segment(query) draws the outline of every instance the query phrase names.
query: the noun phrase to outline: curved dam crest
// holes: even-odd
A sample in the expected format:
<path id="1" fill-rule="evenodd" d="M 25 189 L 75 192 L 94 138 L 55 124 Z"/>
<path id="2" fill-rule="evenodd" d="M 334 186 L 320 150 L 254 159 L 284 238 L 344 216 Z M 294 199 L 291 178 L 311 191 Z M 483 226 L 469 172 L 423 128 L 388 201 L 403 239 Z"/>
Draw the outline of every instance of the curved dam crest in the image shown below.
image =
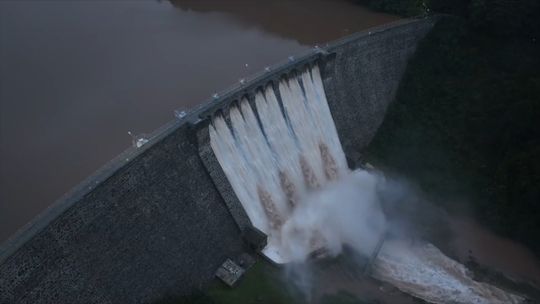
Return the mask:
<path id="1" fill-rule="evenodd" d="M 252 96 L 257 90 L 291 72 L 314 62 L 319 64 L 326 96 L 344 152 L 352 169 L 360 160 L 362 151 L 369 143 L 383 119 L 387 107 L 394 97 L 408 60 L 414 52 L 417 44 L 431 29 L 437 19 L 427 18 L 401 21 L 350 36 L 256 75 L 245 83 L 222 94 L 190 112 L 184 119 L 174 121 L 155 132 L 148 142 L 140 148 L 126 151 L 57 202 L 1 246 L 0 257 L 0 303 L 116 303 L 120 302 L 146 303 L 158 300 L 166 296 L 186 294 L 207 284 L 223 261 L 251 249 L 244 235 L 251 224 L 215 157 L 209 144 L 208 129 L 210 118 L 244 96 Z"/>

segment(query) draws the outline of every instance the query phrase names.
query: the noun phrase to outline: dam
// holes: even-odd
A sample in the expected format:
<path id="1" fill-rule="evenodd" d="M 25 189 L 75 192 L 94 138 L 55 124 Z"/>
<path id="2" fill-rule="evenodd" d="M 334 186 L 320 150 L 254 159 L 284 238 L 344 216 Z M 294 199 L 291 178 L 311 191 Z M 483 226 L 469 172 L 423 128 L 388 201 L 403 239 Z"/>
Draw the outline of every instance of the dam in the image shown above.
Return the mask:
<path id="1" fill-rule="evenodd" d="M 139 148 L 133 148 L 120 155 L 35 219 L 3 245 L 0 254 L 0 303 L 117 303 L 121 302 L 148 303 L 172 294 L 186 294 L 195 289 L 204 287 L 214 276 L 216 270 L 225 260 L 257 246 L 249 236 L 254 227 L 264 232 L 264 223 L 256 224 L 249 216 L 249 212 L 220 162 L 215 146 L 219 127 L 230 122 L 219 119 L 220 112 L 238 113 L 238 106 L 261 103 L 261 91 L 265 93 L 266 103 L 273 98 L 266 90 L 269 84 L 279 88 L 280 81 L 291 75 L 304 75 L 307 68 L 318 67 L 302 80 L 314 79 L 313 92 L 320 97 L 322 87 L 333 121 L 343 151 L 330 151 L 327 164 L 335 163 L 335 171 L 354 169 L 361 163 L 363 150 L 369 143 L 384 118 L 386 108 L 393 99 L 406 66 L 417 45 L 436 22 L 433 18 L 405 20 L 356 34 L 288 59 L 285 63 L 264 70 L 227 91 L 215 94 L 208 102 L 158 130 Z"/>
<path id="2" fill-rule="evenodd" d="M 523 298 L 486 283 L 475 281 L 464 266 L 448 257 L 428 241 L 411 242 L 408 236 L 389 237 L 403 229 L 388 226 L 380 194 L 393 189 L 395 185 L 388 186 L 383 174 L 367 166 L 351 171 L 348 166 L 324 92 L 318 63 L 298 67 L 275 83 L 259 89 L 251 102 L 245 96 L 212 117 L 208 130 L 212 149 L 252 225 L 267 236 L 267 242 L 260 252 L 273 262 L 290 269 L 324 257 L 338 257 L 346 245 L 362 256 L 372 256 L 366 267 L 372 267 L 370 274 L 381 281 L 390 283 L 402 291 L 432 303 L 472 303 L 499 304 L 522 303 Z M 309 283 L 291 282 L 304 290 L 310 299 Z M 299 275 L 308 275 L 308 270 L 296 270 Z"/>

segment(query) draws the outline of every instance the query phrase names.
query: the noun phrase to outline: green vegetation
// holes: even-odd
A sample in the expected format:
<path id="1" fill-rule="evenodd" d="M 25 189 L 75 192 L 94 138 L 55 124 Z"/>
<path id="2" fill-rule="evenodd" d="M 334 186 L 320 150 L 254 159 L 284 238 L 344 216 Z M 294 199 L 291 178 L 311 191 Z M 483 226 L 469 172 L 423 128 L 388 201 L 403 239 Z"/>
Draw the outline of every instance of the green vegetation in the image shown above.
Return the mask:
<path id="1" fill-rule="evenodd" d="M 293 297 L 294 292 L 287 286 L 283 283 L 283 279 L 280 270 L 263 261 L 258 261 L 245 275 L 235 288 L 232 289 L 219 282 L 209 289 L 207 293 L 216 303 L 225 304 L 248 303 L 273 304 L 302 303 L 299 300 Z"/>
<path id="2" fill-rule="evenodd" d="M 410 62 L 394 103 L 390 106 L 387 117 L 368 151 L 369 160 L 389 170 L 412 178 L 432 197 L 451 211 L 457 208 L 456 202 L 466 201 L 471 204 L 478 218 L 499 233 L 521 241 L 540 254 L 540 121 L 540 20 L 538 1 L 504 1 L 500 0 L 440 1 L 431 0 L 428 6 L 434 10 L 456 14 L 442 18 L 433 30 L 419 46 L 414 58 Z M 412 2 L 412 1 L 387 1 L 396 3 Z M 409 10 L 403 10 L 401 14 L 408 15 Z"/>
<path id="3" fill-rule="evenodd" d="M 345 292 L 340 292 L 334 295 L 326 295 L 322 297 L 319 303 L 322 304 L 375 304 L 380 303 L 379 301 L 375 300 L 361 300 L 357 297 L 349 293 Z"/>
<path id="4" fill-rule="evenodd" d="M 263 260 L 258 260 L 254 266 L 247 271 L 245 275 L 232 289 L 216 278 L 211 285 L 206 289 L 188 296 L 182 297 L 175 297 L 157 302 L 156 304 L 189 304 L 193 303 L 200 304 L 231 304 L 244 303 L 248 304 L 252 303 L 257 304 L 279 304 L 306 303 L 302 299 L 301 294 L 291 288 L 289 284 L 285 284 L 283 274 L 280 269 Z"/>
<path id="5" fill-rule="evenodd" d="M 374 10 L 405 16 L 415 16 L 420 15 L 426 12 L 427 6 L 426 1 L 418 0 L 403 0 L 399 1 L 393 0 L 356 0 L 355 2 L 368 7 Z"/>
<path id="6" fill-rule="evenodd" d="M 206 293 L 206 298 L 212 301 L 204 303 L 227 304 L 247 303 L 262 304 L 304 304 L 308 303 L 303 296 L 298 290 L 293 288 L 291 284 L 284 281 L 283 271 L 267 262 L 260 260 L 249 270 L 236 287 L 232 289 L 217 281 Z M 340 292 L 334 295 L 325 295 L 321 298 L 319 303 L 324 304 L 367 304 L 378 303 L 372 301 L 360 300 L 355 296 L 345 292 Z M 344 262 L 344 258 L 342 257 L 331 261 L 327 261 L 328 265 L 319 265 L 322 269 L 336 263 Z"/>
<path id="7" fill-rule="evenodd" d="M 203 291 L 196 292 L 191 295 L 182 297 L 173 297 L 162 300 L 153 304 L 235 304 L 239 303 L 254 304 L 306 304 L 311 302 L 306 300 L 302 293 L 285 280 L 283 271 L 264 260 L 260 259 L 253 267 L 249 269 L 245 275 L 234 288 L 230 288 L 216 278 L 209 287 Z M 316 302 L 323 304 L 374 304 L 379 303 L 377 300 L 369 299 L 362 300 L 352 294 L 345 292 L 337 292 L 339 293 L 322 295 Z M 318 265 L 319 272 L 338 263 L 351 263 L 345 257 L 329 260 L 322 264 Z"/>
<path id="8" fill-rule="evenodd" d="M 417 16 L 432 13 L 439 13 L 452 15 L 466 18 L 470 25 L 478 29 L 495 33 L 514 35 L 521 33 L 525 35 L 537 30 L 540 25 L 540 21 L 538 17 L 538 12 L 540 4 L 537 0 L 454 0 L 450 1 L 446 0 L 351 0 L 375 10 L 396 14 L 407 17 Z"/>

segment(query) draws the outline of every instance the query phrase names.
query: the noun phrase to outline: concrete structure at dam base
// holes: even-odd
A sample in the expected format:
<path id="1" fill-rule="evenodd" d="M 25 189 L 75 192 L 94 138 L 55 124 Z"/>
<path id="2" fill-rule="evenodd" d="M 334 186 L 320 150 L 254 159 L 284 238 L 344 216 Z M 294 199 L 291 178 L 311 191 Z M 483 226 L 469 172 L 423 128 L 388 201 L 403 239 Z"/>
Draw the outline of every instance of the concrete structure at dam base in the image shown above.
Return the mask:
<path id="1" fill-rule="evenodd" d="M 116 158 L 53 205 L 2 245 L 0 252 L 0 303 L 151 303 L 168 296 L 183 295 L 204 287 L 214 278 L 216 270 L 229 258 L 233 259 L 242 253 L 260 250 L 265 245 L 266 237 L 253 228 L 208 144 L 208 118 L 243 96 L 252 96 L 256 90 L 308 64 L 319 63 L 328 102 L 342 145 L 352 168 L 358 164 L 363 149 L 368 145 L 382 122 L 387 108 L 394 98 L 408 60 L 414 53 L 417 45 L 436 23 L 436 18 L 406 20 L 355 34 L 305 54 L 253 77 L 245 83 L 225 93 L 156 131 L 149 141 L 140 148 L 132 148 Z"/>

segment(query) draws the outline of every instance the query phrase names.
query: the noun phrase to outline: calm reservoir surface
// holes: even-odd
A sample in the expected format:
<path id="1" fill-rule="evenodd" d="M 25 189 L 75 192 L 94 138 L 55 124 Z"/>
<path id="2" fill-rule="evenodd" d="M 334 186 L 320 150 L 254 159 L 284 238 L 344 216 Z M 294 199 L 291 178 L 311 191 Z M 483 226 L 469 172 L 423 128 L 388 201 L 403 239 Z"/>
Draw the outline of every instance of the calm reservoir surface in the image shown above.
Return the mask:
<path id="1" fill-rule="evenodd" d="M 348 1 L 314 0 L 242 1 L 125 1 L 0 1 L 0 243 L 74 186 L 130 145 L 131 139 L 127 132 L 149 133 L 173 118 L 174 109 L 193 107 L 208 98 L 213 92 L 222 90 L 246 76 L 314 46 L 360 30 L 396 20 L 395 16 L 372 12 Z"/>

